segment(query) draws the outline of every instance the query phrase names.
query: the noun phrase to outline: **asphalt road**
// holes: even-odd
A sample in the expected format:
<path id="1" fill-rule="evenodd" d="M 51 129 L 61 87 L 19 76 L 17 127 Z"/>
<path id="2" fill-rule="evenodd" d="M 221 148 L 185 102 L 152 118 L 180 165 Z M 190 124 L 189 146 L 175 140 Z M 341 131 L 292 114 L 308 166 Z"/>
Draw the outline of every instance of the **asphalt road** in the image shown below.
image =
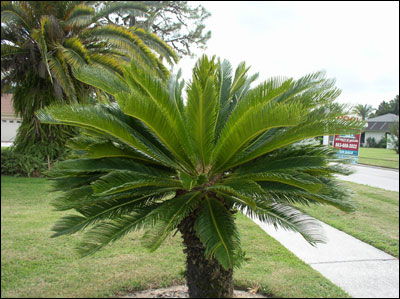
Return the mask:
<path id="1" fill-rule="evenodd" d="M 360 184 L 368 185 L 374 187 L 381 188 L 386 190 L 395 191 L 399 192 L 399 171 L 367 166 L 363 165 L 352 165 L 351 167 L 355 170 L 354 174 L 348 176 L 344 176 L 338 175 L 337 177 L 340 179 Z"/>

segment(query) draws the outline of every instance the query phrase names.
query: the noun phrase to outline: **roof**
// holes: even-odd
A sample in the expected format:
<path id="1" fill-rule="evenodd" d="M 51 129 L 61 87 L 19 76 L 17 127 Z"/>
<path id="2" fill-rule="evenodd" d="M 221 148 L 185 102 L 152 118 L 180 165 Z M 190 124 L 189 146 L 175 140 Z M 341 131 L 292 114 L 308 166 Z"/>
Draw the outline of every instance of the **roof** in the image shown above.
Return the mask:
<path id="1" fill-rule="evenodd" d="M 367 126 L 366 131 L 376 131 L 385 132 L 389 132 L 389 124 L 393 123 L 391 122 L 368 122 L 368 128 Z"/>
<path id="2" fill-rule="evenodd" d="M 12 98 L 13 94 L 2 94 L 1 97 L 1 116 L 16 116 L 13 107 Z"/>
<path id="3" fill-rule="evenodd" d="M 399 116 L 394 114 L 387 114 L 372 118 L 367 120 L 368 124 L 368 126 L 366 129 L 367 133 L 369 131 L 388 132 L 390 131 L 390 127 L 393 122 L 398 121 L 399 121 Z"/>
<path id="4" fill-rule="evenodd" d="M 390 122 L 399 121 L 399 116 L 394 114 L 389 113 L 389 114 L 382 115 L 374 118 L 368 119 L 367 120 L 368 122 L 372 121 L 373 122 Z"/>

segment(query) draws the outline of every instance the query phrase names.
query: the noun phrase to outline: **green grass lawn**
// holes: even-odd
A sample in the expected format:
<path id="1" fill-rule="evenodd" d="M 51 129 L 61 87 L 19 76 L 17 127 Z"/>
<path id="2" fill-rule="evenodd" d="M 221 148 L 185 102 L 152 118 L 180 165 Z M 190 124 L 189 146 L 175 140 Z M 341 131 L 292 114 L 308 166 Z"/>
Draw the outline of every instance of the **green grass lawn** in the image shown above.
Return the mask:
<path id="1" fill-rule="evenodd" d="M 49 192 L 49 184 L 45 179 L 35 178 L 20 178 L 1 176 L 1 203 L 1 297 L 111 297 L 129 291 L 183 284 L 184 280 L 183 274 L 185 258 L 183 254 L 179 235 L 169 239 L 154 253 L 150 253 L 141 246 L 140 239 L 142 232 L 131 233 L 123 239 L 93 255 L 82 259 L 77 257 L 73 249 L 79 241 L 79 235 L 50 238 L 52 225 L 65 212 L 54 212 L 48 202 L 57 195 Z M 259 286 L 261 291 L 273 297 L 288 297 L 329 298 L 349 297 L 347 294 L 309 266 L 300 260 L 276 241 L 265 233 L 255 224 L 245 216 L 238 214 L 238 224 L 242 239 L 243 248 L 251 260 L 233 274 L 236 288 L 245 289 L 249 287 Z"/>
<path id="2" fill-rule="evenodd" d="M 333 207 L 325 206 L 316 206 L 301 208 L 312 216 L 371 245 L 384 251 L 396 257 L 399 257 L 399 194 L 400 193 L 348 182 L 342 182 L 356 193 L 353 197 L 357 210 L 351 213 L 345 213 Z"/>
<path id="3" fill-rule="evenodd" d="M 359 148 L 359 156 L 358 163 L 379 166 L 399 169 L 399 155 L 395 151 L 390 149 L 374 148 Z"/>

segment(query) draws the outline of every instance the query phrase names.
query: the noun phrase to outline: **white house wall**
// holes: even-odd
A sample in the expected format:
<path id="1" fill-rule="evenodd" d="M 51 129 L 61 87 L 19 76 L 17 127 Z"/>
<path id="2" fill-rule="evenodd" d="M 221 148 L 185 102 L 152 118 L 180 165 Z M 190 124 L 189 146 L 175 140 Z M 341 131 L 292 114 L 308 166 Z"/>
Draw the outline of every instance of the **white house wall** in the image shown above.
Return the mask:
<path id="1" fill-rule="evenodd" d="M 12 119 L 2 119 L 1 122 L 1 142 L 13 142 L 16 136 L 17 131 L 20 125 L 21 125 L 20 120 Z"/>
<path id="2" fill-rule="evenodd" d="M 378 132 L 368 131 L 370 132 L 365 132 L 365 143 L 367 142 L 368 138 L 372 137 L 375 138 L 375 141 L 378 142 L 384 137 L 385 137 L 385 133 L 383 132 Z"/>

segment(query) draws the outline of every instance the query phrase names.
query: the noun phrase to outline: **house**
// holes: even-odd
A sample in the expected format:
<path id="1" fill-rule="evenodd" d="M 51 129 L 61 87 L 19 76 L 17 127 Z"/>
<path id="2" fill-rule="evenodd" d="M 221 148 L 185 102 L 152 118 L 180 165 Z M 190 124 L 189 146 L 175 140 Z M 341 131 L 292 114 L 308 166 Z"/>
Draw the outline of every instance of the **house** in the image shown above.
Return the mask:
<path id="1" fill-rule="evenodd" d="M 2 94 L 1 97 L 1 141 L 2 145 L 11 145 L 15 138 L 18 129 L 21 124 L 22 119 L 15 114 L 13 107 L 12 98 L 13 94 Z"/>
<path id="2" fill-rule="evenodd" d="M 394 122 L 399 121 L 399 116 L 394 114 L 386 114 L 374 118 L 368 119 L 367 120 L 368 126 L 365 131 L 364 145 L 368 139 L 368 138 L 373 137 L 378 144 L 383 137 L 387 138 L 390 133 L 390 128 L 393 124 Z"/>

